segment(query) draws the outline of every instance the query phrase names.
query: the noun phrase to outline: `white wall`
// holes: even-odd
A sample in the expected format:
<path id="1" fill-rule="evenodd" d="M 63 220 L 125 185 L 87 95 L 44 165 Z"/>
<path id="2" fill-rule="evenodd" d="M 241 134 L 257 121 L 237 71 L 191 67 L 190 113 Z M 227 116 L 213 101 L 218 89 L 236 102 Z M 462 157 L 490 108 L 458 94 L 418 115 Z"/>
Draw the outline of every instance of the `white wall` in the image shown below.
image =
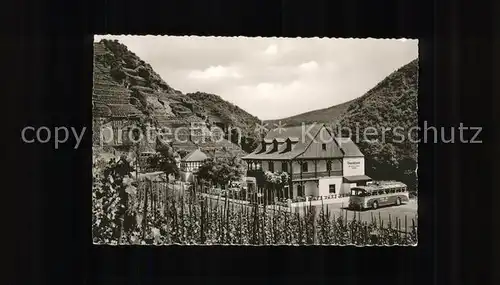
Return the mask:
<path id="1" fill-rule="evenodd" d="M 342 189 L 341 194 L 343 194 L 350 193 L 351 189 L 352 188 L 357 186 L 357 184 L 355 183 L 343 183 L 342 185 Z"/>
<path id="2" fill-rule="evenodd" d="M 326 160 L 318 160 L 317 163 L 317 171 L 320 172 L 325 172 L 327 171 L 327 167 Z M 313 165 L 313 172 L 314 170 L 314 163 Z"/>
<path id="3" fill-rule="evenodd" d="M 364 175 L 365 173 L 365 164 L 364 157 L 360 157 L 358 158 L 344 158 L 343 161 L 343 175 L 345 176 Z"/>
<path id="4" fill-rule="evenodd" d="M 315 181 L 304 181 L 303 183 L 304 191 L 304 195 L 307 196 L 318 196 L 318 183 Z M 298 183 L 294 183 L 293 186 L 293 197 L 295 197 L 298 195 L 297 188 L 302 184 Z"/>
<path id="5" fill-rule="evenodd" d="M 301 166 L 298 162 L 294 161 L 293 164 L 293 173 L 300 173 Z"/>
<path id="6" fill-rule="evenodd" d="M 325 196 L 330 195 L 329 190 L 329 185 L 331 184 L 335 184 L 336 194 L 342 193 L 341 192 L 342 182 L 343 178 L 341 177 L 327 177 L 325 178 L 321 178 L 319 181 L 319 192 L 317 196 Z"/>
<path id="7" fill-rule="evenodd" d="M 294 211 L 298 211 L 298 208 L 305 207 L 307 207 L 311 205 L 314 206 L 318 206 L 330 204 L 348 205 L 349 201 L 349 197 L 344 197 L 340 198 L 337 198 L 321 200 L 310 201 L 302 202 L 290 203 L 290 208 L 294 208 Z M 302 211 L 302 209 L 299 210 Z"/>

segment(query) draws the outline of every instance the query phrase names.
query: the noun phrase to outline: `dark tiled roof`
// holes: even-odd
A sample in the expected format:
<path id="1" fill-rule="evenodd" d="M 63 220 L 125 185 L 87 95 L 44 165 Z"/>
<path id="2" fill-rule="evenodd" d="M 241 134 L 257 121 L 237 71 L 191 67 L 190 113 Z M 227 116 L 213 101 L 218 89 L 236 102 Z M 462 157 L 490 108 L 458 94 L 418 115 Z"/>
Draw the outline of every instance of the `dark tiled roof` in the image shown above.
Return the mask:
<path id="1" fill-rule="evenodd" d="M 363 153 L 359 150 L 358 146 L 349 138 L 341 138 L 336 140 L 338 141 L 340 147 L 344 153 L 344 157 L 364 157 Z"/>
<path id="2" fill-rule="evenodd" d="M 268 159 L 272 160 L 281 159 L 293 159 L 305 151 L 314 137 L 324 125 L 318 124 L 315 125 L 303 126 L 297 126 L 286 128 L 285 126 L 284 130 L 280 130 L 276 129 L 269 131 L 263 141 L 266 145 L 266 151 L 261 153 L 262 145 L 253 152 L 242 159 L 259 159 L 264 160 Z M 286 144 L 280 147 L 277 151 L 273 151 L 272 143 L 266 143 L 275 140 L 285 140 L 293 137 L 293 140 L 298 142 L 292 144 L 291 150 L 286 151 Z M 308 137 L 307 133 L 312 134 Z"/>
<path id="3" fill-rule="evenodd" d="M 307 156 L 302 156 L 312 143 L 313 139 L 317 137 L 321 130 L 328 131 L 323 124 L 315 124 L 309 125 L 291 127 L 281 131 L 277 129 L 271 130 L 262 141 L 255 151 L 242 158 L 245 159 L 272 160 L 277 160 L 281 159 L 286 160 L 297 158 L 348 157 L 362 157 L 363 155 L 355 144 L 349 139 L 342 139 L 342 141 L 330 142 L 338 144 L 339 148 L 334 148 L 330 152 L 315 154 Z M 278 143 L 278 148 L 274 148 L 274 142 Z M 291 143 L 291 149 L 287 149 L 288 143 Z"/>
<path id="4" fill-rule="evenodd" d="M 286 126 L 282 129 L 278 129 L 278 128 L 270 130 L 267 134 L 265 138 L 265 139 L 272 140 L 276 138 L 277 139 L 285 139 L 290 138 L 301 139 L 303 134 L 306 136 L 307 132 L 312 133 L 310 134 L 315 135 L 320 128 L 321 128 L 322 124 L 313 124 L 315 125 L 294 126 L 288 127 Z"/>

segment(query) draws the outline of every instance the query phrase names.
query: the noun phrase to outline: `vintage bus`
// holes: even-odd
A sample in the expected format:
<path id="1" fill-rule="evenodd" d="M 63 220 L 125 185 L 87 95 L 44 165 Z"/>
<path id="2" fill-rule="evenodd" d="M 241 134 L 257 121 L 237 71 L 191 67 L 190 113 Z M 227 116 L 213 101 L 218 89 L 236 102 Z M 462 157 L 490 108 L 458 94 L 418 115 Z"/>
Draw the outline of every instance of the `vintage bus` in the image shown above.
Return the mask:
<path id="1" fill-rule="evenodd" d="M 409 202 L 409 195 L 406 184 L 395 181 L 380 181 L 376 182 L 372 182 L 364 186 L 351 187 L 351 195 L 349 199 L 349 208 L 354 209 L 359 209 L 359 210 L 371 208 L 372 209 L 376 209 L 381 206 L 392 205 L 399 205 L 403 203 Z"/>

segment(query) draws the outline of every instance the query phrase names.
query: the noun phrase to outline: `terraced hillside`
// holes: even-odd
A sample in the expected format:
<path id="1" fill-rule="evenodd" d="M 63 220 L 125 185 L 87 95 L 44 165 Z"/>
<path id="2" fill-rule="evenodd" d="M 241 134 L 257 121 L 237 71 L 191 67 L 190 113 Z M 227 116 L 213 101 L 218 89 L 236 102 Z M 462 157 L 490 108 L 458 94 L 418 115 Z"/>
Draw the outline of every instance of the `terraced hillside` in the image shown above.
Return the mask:
<path id="1" fill-rule="evenodd" d="M 232 127 L 239 130 L 242 136 L 241 141 L 242 148 L 247 152 L 252 152 L 255 148 L 260 138 L 255 132 L 256 124 L 260 122 L 258 118 L 250 114 L 239 107 L 231 103 L 224 100 L 217 95 L 201 92 L 185 94 L 194 101 L 197 109 L 204 110 L 202 117 L 214 124 L 223 127 Z M 239 138 L 236 131 L 232 131 L 231 142 L 236 142 Z M 230 122 L 229 124 L 225 124 L 225 122 Z"/>
<path id="2" fill-rule="evenodd" d="M 132 103 L 131 105 L 132 98 L 129 90 L 122 85 L 114 81 L 110 75 L 111 71 L 110 67 L 98 60 L 94 60 L 94 70 L 93 74 L 94 78 L 94 82 L 92 98 L 94 109 L 94 117 L 127 117 L 131 115 L 142 115 L 142 112 L 135 107 Z M 99 44 L 94 45 L 95 57 L 96 59 L 108 56 L 109 53 L 102 44 Z"/>
<path id="3" fill-rule="evenodd" d="M 247 128 L 246 123 L 254 126 L 258 119 L 238 108 L 221 108 L 220 104 L 226 106 L 232 105 L 216 95 L 210 94 L 210 99 L 218 104 L 208 104 L 204 96 L 199 96 L 195 94 L 186 95 L 170 86 L 154 71 L 150 65 L 142 60 L 125 46 L 117 41 L 103 40 L 94 44 L 94 89 L 93 96 L 95 131 L 100 124 L 119 119 L 134 121 L 148 121 L 158 128 L 169 128 L 173 134 L 182 129 L 189 128 L 192 123 L 204 123 L 210 127 L 220 124 L 224 126 L 241 126 Z M 233 143 L 224 139 L 215 143 L 209 135 L 202 139 L 200 134 L 194 133 L 185 130 L 177 133 L 177 140 L 172 136 L 165 138 L 171 141 L 171 146 L 180 150 L 190 151 L 198 147 L 211 153 L 244 154 L 240 146 L 234 143 L 240 141 L 236 137 Z M 161 147 L 165 145 L 152 144 L 153 148 Z M 242 138 L 245 143 L 248 139 Z"/>

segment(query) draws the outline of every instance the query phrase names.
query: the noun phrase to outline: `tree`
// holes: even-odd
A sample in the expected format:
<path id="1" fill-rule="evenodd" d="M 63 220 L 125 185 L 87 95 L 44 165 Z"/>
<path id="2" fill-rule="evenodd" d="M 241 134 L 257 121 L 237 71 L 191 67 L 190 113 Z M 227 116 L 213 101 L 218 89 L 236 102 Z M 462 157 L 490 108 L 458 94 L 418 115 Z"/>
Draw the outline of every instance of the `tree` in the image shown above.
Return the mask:
<path id="1" fill-rule="evenodd" d="M 220 157 L 218 158 L 211 158 L 205 161 L 202 166 L 198 170 L 198 178 L 203 181 L 211 183 L 213 185 L 227 186 L 231 182 L 235 181 L 239 181 L 244 172 L 241 162 L 239 161 L 237 157 Z"/>
<path id="2" fill-rule="evenodd" d="M 153 168 L 163 171 L 166 175 L 167 183 L 169 180 L 169 175 L 173 175 L 177 177 L 179 173 L 179 169 L 177 165 L 176 157 L 177 155 L 172 148 L 169 148 L 164 150 L 159 151 L 150 157 L 148 159 L 148 164 Z"/>
<path id="3" fill-rule="evenodd" d="M 185 149 L 181 149 L 177 151 L 177 153 L 181 159 L 182 158 L 185 157 L 188 153 Z"/>
<path id="4" fill-rule="evenodd" d="M 282 188 L 283 190 L 284 186 L 288 184 L 289 178 L 289 174 L 286 172 L 274 172 L 266 171 L 265 174 L 266 183 L 270 189 L 272 189 L 273 192 L 282 193 Z"/>

